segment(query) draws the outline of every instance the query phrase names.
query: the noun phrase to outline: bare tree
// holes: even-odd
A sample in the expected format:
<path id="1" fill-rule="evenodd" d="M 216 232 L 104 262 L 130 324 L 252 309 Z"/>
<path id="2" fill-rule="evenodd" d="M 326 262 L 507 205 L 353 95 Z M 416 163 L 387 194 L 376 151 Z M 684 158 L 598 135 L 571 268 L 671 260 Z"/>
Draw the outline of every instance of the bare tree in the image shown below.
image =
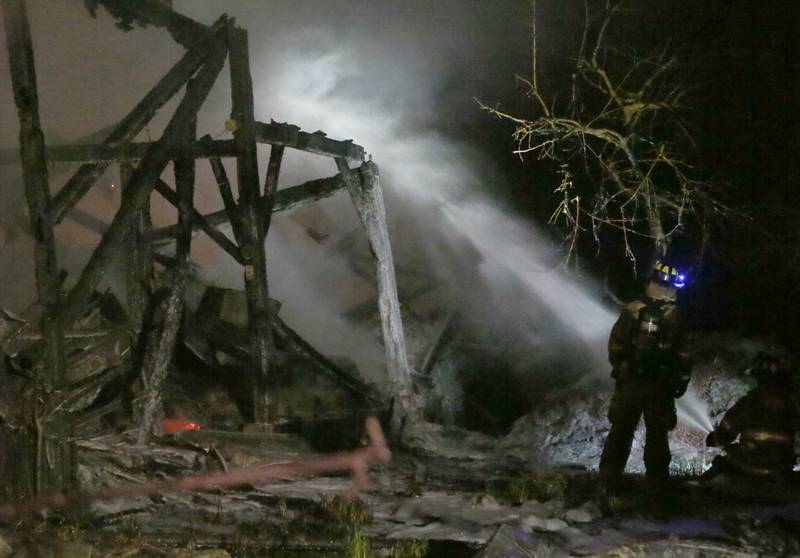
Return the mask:
<path id="1" fill-rule="evenodd" d="M 646 239 L 652 247 L 652 258 L 663 256 L 673 236 L 690 224 L 698 229 L 704 246 L 707 236 L 709 223 L 719 217 L 740 217 L 718 199 L 719 185 L 706 180 L 697 162 L 695 134 L 686 117 L 688 86 L 682 81 L 679 65 L 668 44 L 643 57 L 607 45 L 610 28 L 617 19 L 629 16 L 622 1 L 605 3 L 598 17 L 592 16 L 588 0 L 583 1 L 585 23 L 570 82 L 565 82 L 548 92 L 543 91 L 538 78 L 536 0 L 532 0 L 532 65 L 530 78 L 518 77 L 532 102 L 533 116 L 524 118 L 478 102 L 483 109 L 500 118 L 515 123 L 516 152 L 521 158 L 531 155 L 558 165 L 560 179 L 553 190 L 559 201 L 549 223 L 562 227 L 569 249 L 565 264 L 574 255 L 577 240 L 583 233 L 590 233 L 599 244 L 599 230 L 604 227 L 612 229 L 622 236 L 625 254 L 634 265 L 636 261 L 630 240 L 635 236 Z"/>

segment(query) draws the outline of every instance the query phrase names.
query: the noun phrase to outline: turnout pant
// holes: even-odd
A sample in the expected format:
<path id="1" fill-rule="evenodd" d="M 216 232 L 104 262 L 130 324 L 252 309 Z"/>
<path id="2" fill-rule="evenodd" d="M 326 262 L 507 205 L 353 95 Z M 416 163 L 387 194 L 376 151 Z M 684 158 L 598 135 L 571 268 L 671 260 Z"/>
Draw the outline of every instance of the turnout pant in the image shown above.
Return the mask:
<path id="1" fill-rule="evenodd" d="M 614 475 L 623 473 L 628 460 L 635 431 L 641 417 L 644 416 L 646 432 L 644 458 L 647 474 L 655 476 L 667 476 L 671 456 L 668 441 L 668 433 L 675 427 L 677 420 L 671 383 L 661 378 L 642 375 L 627 374 L 617 380 L 608 415 L 611 427 L 604 446 L 599 467 L 601 474 Z"/>

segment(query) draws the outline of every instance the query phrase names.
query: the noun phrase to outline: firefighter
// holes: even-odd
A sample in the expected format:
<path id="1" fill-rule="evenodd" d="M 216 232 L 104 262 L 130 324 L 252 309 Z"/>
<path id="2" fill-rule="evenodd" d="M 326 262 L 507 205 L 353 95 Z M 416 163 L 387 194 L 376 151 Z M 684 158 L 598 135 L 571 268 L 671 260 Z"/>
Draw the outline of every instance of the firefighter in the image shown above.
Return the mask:
<path id="1" fill-rule="evenodd" d="M 796 459 L 794 448 L 795 433 L 800 429 L 800 408 L 794 395 L 792 378 L 785 360 L 771 355 L 759 354 L 750 371 L 758 385 L 728 410 L 718 427 L 708 435 L 706 442 L 709 447 L 724 447 L 725 454 L 715 458 L 711 468 L 702 476 L 706 481 L 724 472 L 778 481 L 787 479 L 791 475 Z M 734 443 L 738 435 L 739 441 Z"/>
<path id="2" fill-rule="evenodd" d="M 600 461 L 600 473 L 608 477 L 622 474 L 628 460 L 634 433 L 643 414 L 646 430 L 644 458 L 647 476 L 666 479 L 671 458 L 667 434 L 675 427 L 677 420 L 674 399 L 681 397 L 688 387 L 690 368 L 686 331 L 677 306 L 677 291 L 686 284 L 686 275 L 668 263 L 657 262 L 642 299 L 629 303 L 611 330 L 608 349 L 615 389 L 608 415 L 611 426 Z"/>

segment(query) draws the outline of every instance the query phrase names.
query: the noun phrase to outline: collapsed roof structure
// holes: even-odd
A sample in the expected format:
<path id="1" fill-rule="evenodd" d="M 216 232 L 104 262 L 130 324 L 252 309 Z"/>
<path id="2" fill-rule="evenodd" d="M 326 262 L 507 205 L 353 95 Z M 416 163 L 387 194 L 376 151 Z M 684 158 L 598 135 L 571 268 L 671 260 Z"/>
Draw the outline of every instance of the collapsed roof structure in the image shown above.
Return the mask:
<path id="1" fill-rule="evenodd" d="M 161 394 L 184 313 L 186 285 L 190 274 L 190 249 L 194 231 L 202 231 L 241 266 L 245 284 L 246 319 L 246 343 L 240 343 L 246 360 L 253 422 L 267 429 L 280 418 L 272 381 L 279 351 L 303 352 L 316 362 L 317 368 L 353 392 L 368 388 L 319 354 L 276 316 L 278 305 L 270 300 L 265 243 L 272 214 L 307 204 L 346 189 L 363 224 L 374 259 L 388 379 L 382 387 L 381 400 L 393 399 L 395 425 L 411 407 L 411 382 L 378 167 L 353 140 L 336 141 L 321 132 L 307 133 L 290 124 L 256 121 L 246 30 L 224 15 L 209 27 L 176 12 L 161 0 L 89 0 L 86 5 L 92 15 L 102 5 L 125 31 L 136 25 L 162 27 L 187 51 L 98 145 L 47 145 L 41 129 L 32 42 L 24 0 L 2 1 L 14 94 L 20 121 L 20 149 L 0 151 L 0 164 L 21 164 L 35 245 L 36 284 L 41 315 L 41 362 L 31 365 L 38 405 L 23 428 L 3 431 L 5 446 L 15 445 L 24 457 L 16 463 L 16 497 L 69 485 L 74 461 L 70 441 L 77 418 L 69 410 L 77 389 L 99 388 L 119 375 L 82 374 L 79 378 L 69 371 L 75 362 L 72 340 L 97 335 L 97 328 L 125 327 L 131 334 L 124 344 L 132 349 L 137 403 L 132 410 L 139 423 L 139 444 L 158 431 Z M 67 290 L 56 254 L 55 229 L 112 164 L 119 164 L 123 197 L 114 218 L 74 284 Z M 226 128 L 234 139 L 197 138 L 197 115 L 227 60 L 229 64 L 232 109 Z M 277 190 L 282 158 L 287 147 L 334 159 L 339 174 Z M 102 305 L 96 290 L 108 271 L 114 253 L 126 251 L 126 318 L 115 324 L 106 314 L 87 319 L 90 310 Z M 196 166 L 198 159 L 209 160 L 225 208 L 203 216 L 193 205 Z M 183 96 L 159 139 L 146 142 L 134 141 L 155 114 L 183 89 Z M 177 209 L 176 225 L 153 230 L 148 209 L 154 191 Z M 51 195 L 47 165 L 55 162 L 81 164 L 63 186 Z M 257 157 L 259 145 L 272 146 L 262 189 Z M 221 161 L 224 157 L 236 160 L 235 191 Z M 167 256 L 152 248 L 168 239 L 175 242 L 174 256 Z M 174 164 L 175 190 L 160 177 L 169 162 Z M 21 326 L 1 333 L 5 338 L 24 330 Z M 230 224 L 233 240 L 218 229 Z"/>

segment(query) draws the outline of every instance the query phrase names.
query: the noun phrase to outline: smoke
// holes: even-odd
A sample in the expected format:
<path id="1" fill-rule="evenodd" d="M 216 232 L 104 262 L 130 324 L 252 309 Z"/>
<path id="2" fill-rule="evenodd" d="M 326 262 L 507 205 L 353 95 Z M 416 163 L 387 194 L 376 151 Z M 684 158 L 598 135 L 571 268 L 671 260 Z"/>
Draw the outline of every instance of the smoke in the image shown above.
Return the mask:
<path id="1" fill-rule="evenodd" d="M 527 4 L 513 1 L 465 3 L 461 1 L 377 3 L 339 0 L 306 2 L 240 0 L 223 6 L 249 33 L 257 118 L 291 122 L 308 131 L 324 130 L 334 139 L 351 139 L 366 147 L 381 169 L 401 287 L 415 276 L 446 285 L 437 293 L 463 305 L 498 331 L 517 332 L 558 373 L 561 367 L 606 372 L 605 343 L 615 315 L 601 304 L 592 286 L 555 270 L 561 254 L 536 228 L 494 202 L 492 191 L 502 189 L 502 172 L 475 147 L 496 131 L 472 101 L 475 96 L 495 101 L 517 93 L 495 84 L 513 83 L 513 73 L 528 64 Z M 41 93 L 42 117 L 49 142 L 83 136 L 122 117 L 181 54 L 162 29 L 137 29 L 123 34 L 101 9 L 97 21 L 87 17 L 81 5 L 31 0 L 30 7 Z M 310 208 L 275 217 L 268 244 L 271 295 L 283 303 L 282 317 L 323 352 L 355 359 L 364 374 L 376 381 L 382 375 L 382 350 L 374 328 L 359 328 L 341 315 L 374 297 L 374 287 L 353 271 L 353 255 L 365 252 L 364 235 L 346 194 L 341 193 Z M 4 186 L 0 222 L 6 246 L 0 256 L 5 287 L 0 304 L 32 297 L 32 243 L 25 230 L 27 220 L 18 170 L 1 169 Z M 78 207 L 96 226 L 75 218 L 58 229 L 62 260 L 74 275 L 99 239 L 103 221 L 108 223 L 119 200 L 117 170 L 110 170 Z M 242 286 L 241 269 L 200 235 L 191 252 L 209 283 L 238 288 Z M 335 165 L 327 158 L 286 152 L 280 188 L 336 173 Z M 224 71 L 201 112 L 198 132 L 221 137 L 230 108 L 227 75 Z M 196 203 L 201 213 L 221 208 L 211 173 L 199 164 Z M 175 9 L 208 24 L 224 9 L 217 1 L 175 1 Z M 152 211 L 156 226 L 175 222 L 174 210 L 156 201 Z M 164 109 L 139 139 L 157 138 L 174 102 Z M 0 99 L 3 122 L 16 121 L 10 92 L 4 87 Z M 486 122 L 483 137 L 459 137 L 457 132 L 476 122 Z M 62 184 L 70 170 L 51 168 L 52 184 Z M 10 273 L 12 262 L 30 262 L 29 271 Z M 16 139 L 6 128 L 0 137 L 2 145 L 14 146 Z M 260 169 L 265 170 L 267 151 L 261 149 Z"/>

